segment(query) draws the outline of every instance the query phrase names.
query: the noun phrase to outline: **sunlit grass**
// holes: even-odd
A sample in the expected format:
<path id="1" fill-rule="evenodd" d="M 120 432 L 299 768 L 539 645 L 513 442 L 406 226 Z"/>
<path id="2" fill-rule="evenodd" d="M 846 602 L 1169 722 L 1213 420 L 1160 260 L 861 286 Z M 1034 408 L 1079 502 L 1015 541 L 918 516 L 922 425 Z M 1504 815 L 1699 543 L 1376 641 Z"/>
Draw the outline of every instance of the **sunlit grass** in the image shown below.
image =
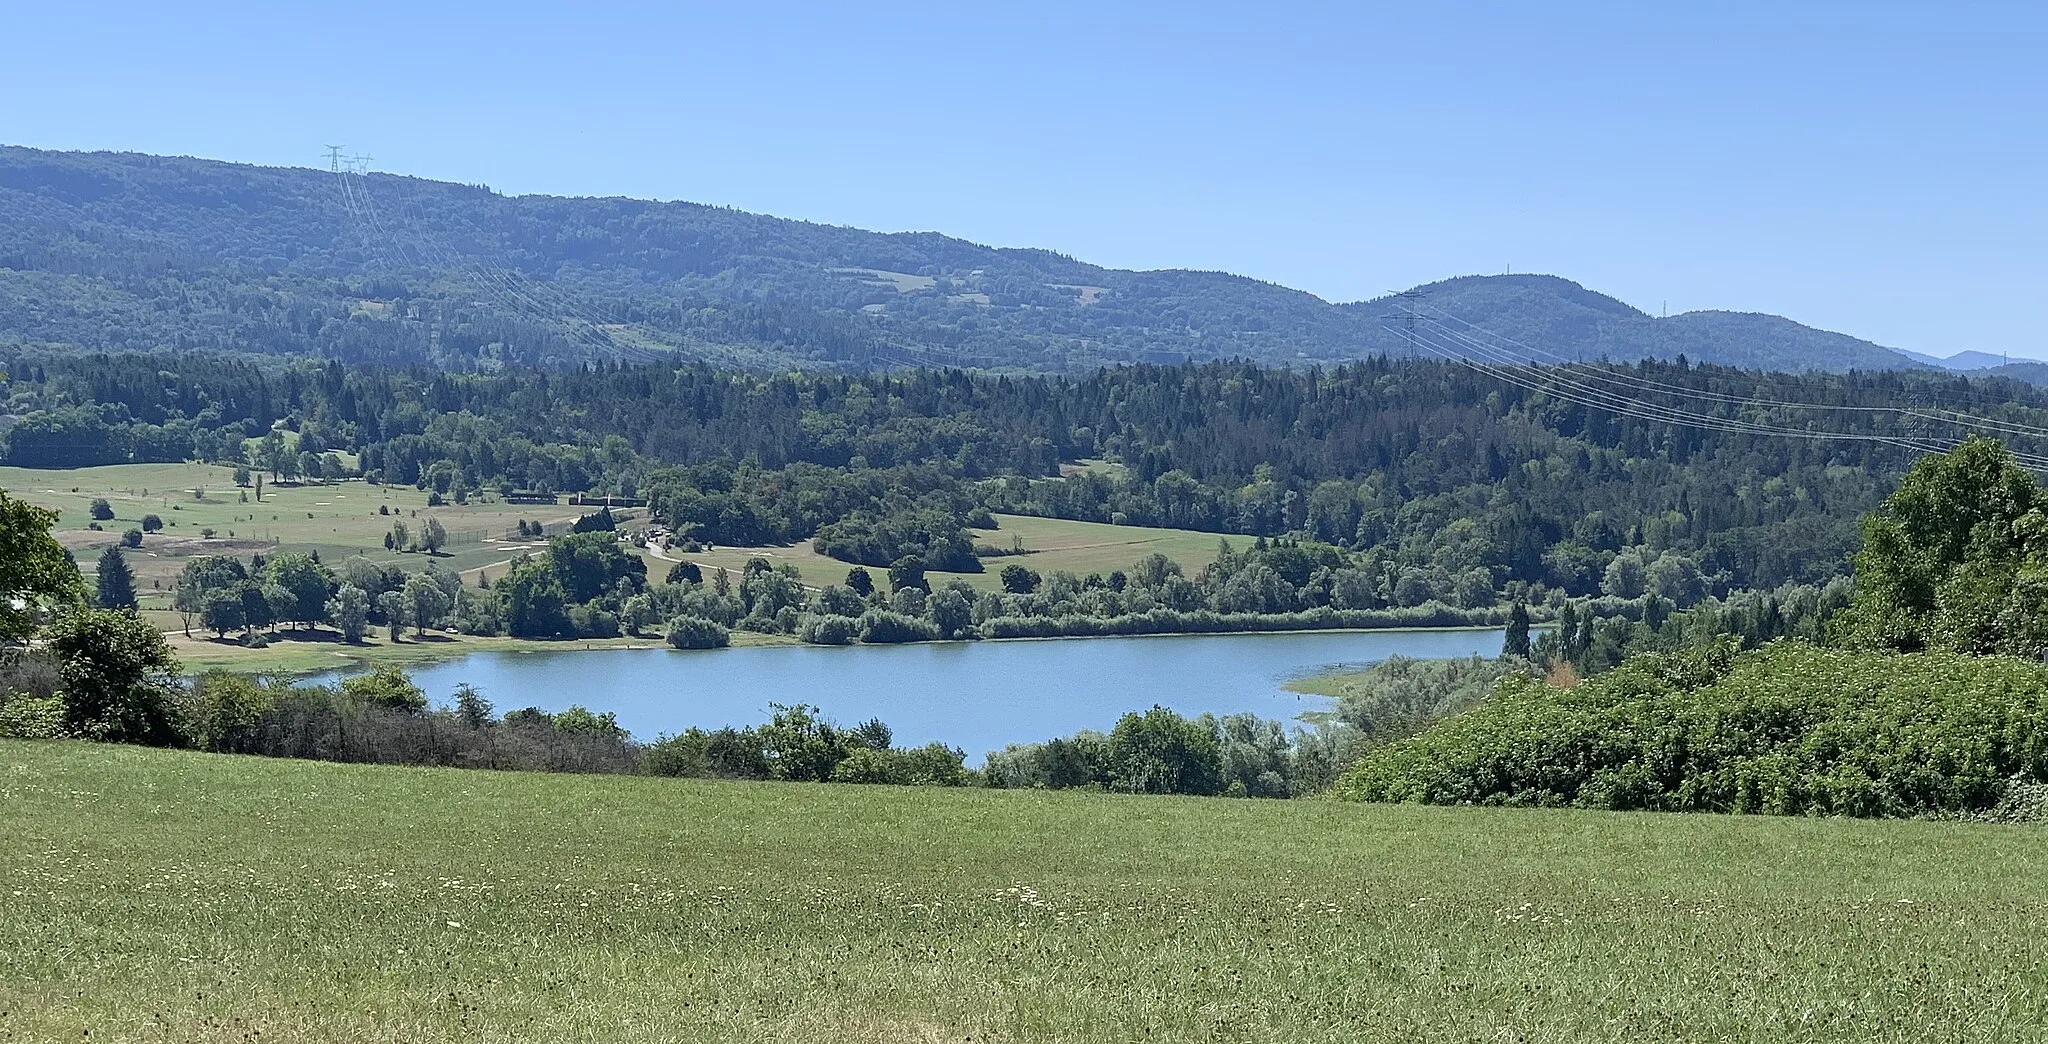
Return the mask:
<path id="1" fill-rule="evenodd" d="M 5 743 L 0 756 L 0 1040 L 670 1041 L 674 1040 L 1871 1041 L 2036 1041 L 2048 1030 L 2048 944 L 2036 929 L 2048 896 L 2048 834 L 2017 827 L 1483 810 L 577 777 L 339 766 L 62 744 Z"/>
<path id="2" fill-rule="evenodd" d="M 219 465 L 186 463 L 112 465 L 71 469 L 0 468 L 0 488 L 19 499 L 61 512 L 55 533 L 75 551 L 90 580 L 98 552 L 151 513 L 163 521 L 164 529 L 145 537 L 141 548 L 126 552 L 143 609 L 159 613 L 151 619 L 167 629 L 180 622 L 168 613 L 178 574 L 191 556 L 218 553 L 244 558 L 274 551 L 318 551 L 330 565 L 357 553 L 413 572 L 432 562 L 440 569 L 463 573 L 470 582 L 485 569 L 496 579 L 519 549 L 537 549 L 545 542 L 502 539 L 523 520 L 554 524 L 570 521 L 591 509 L 565 504 L 525 505 L 478 501 L 429 507 L 427 492 L 408 486 L 373 486 L 361 481 L 264 486 L 261 493 L 233 485 L 233 469 Z M 452 540 L 441 556 L 386 551 L 382 541 L 399 521 L 417 535 L 430 517 L 440 520 Z M 101 523 L 102 532 L 90 532 L 89 506 L 95 498 L 106 499 L 116 518 Z"/>
<path id="3" fill-rule="evenodd" d="M 1163 553 L 1192 575 L 1214 560 L 1222 535 L 1197 531 L 1134 526 L 1012 515 L 997 515 L 999 529 L 973 531 L 976 543 L 1007 549 L 1018 543 L 1027 554 L 987 557 L 981 573 L 930 572 L 926 578 L 934 585 L 960 579 L 982 590 L 1000 590 L 1000 569 L 1017 562 L 1042 574 L 1057 570 L 1086 574 L 1126 570 L 1150 553 Z M 751 557 L 764 557 L 775 565 L 794 565 L 810 587 L 841 583 L 853 565 L 815 552 L 808 540 L 791 545 L 763 547 L 721 546 L 698 552 L 672 552 L 670 557 L 694 561 L 707 571 L 724 567 L 736 577 Z M 673 563 L 658 561 L 649 553 L 650 576 L 659 579 Z M 887 570 L 869 567 L 879 580 Z M 1234 537 L 1233 542 L 1246 546 L 1250 538 Z"/>

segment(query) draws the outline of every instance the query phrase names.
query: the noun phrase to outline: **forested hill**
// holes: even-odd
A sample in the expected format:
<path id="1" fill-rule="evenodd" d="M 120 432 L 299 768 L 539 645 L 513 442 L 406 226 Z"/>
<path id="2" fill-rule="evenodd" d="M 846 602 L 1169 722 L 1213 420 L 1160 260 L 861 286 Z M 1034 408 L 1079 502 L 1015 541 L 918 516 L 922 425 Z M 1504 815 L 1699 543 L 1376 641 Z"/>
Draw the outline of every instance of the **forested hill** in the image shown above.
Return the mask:
<path id="1" fill-rule="evenodd" d="M 879 234 L 681 202 L 498 195 L 485 188 L 383 174 L 357 175 L 131 154 L 69 153 L 0 146 L 0 343 L 131 351 L 220 350 L 471 368 L 678 356 L 729 365 L 861 369 L 924 363 L 1071 373 L 1104 363 L 1237 358 L 1282 365 L 1418 352 L 1390 323 L 1391 301 L 1332 304 L 1306 293 L 1221 272 L 1109 270 L 1045 250 L 989 248 L 934 233 Z M 1894 350 L 1769 316 L 1700 312 L 1660 319 L 1556 276 L 1459 277 L 1428 287 L 1427 307 L 1502 336 L 1493 349 L 1521 358 L 1541 352 L 1575 359 L 1669 357 L 1755 368 L 1838 370 L 1922 366 Z"/>

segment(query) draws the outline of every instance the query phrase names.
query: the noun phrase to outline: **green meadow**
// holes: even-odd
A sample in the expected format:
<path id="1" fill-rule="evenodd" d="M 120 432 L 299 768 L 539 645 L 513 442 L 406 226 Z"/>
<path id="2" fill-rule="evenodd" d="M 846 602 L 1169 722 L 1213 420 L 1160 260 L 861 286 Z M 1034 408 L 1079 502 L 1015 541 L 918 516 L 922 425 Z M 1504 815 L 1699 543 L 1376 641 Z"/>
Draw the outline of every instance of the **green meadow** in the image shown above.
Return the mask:
<path id="1" fill-rule="evenodd" d="M 0 487 L 16 498 L 60 512 L 55 533 L 90 575 L 97 554 L 152 513 L 164 522 L 164 529 L 145 535 L 140 548 L 128 552 L 143 609 L 166 629 L 178 621 L 168 612 L 176 576 L 191 556 L 317 550 L 332 563 L 359 553 L 417 571 L 431 560 L 440 568 L 474 575 L 478 570 L 507 562 L 519 548 L 545 543 L 502 539 L 521 520 L 564 523 L 589 510 L 568 505 L 449 504 L 429 508 L 427 493 L 409 486 L 375 486 L 359 481 L 278 485 L 265 482 L 261 492 L 233 485 L 233 468 L 207 464 L 179 464 L 131 464 L 59 470 L 0 467 Z M 439 519 L 451 537 L 443 555 L 433 556 L 386 551 L 382 541 L 398 521 L 417 534 L 429 517 Z M 89 507 L 94 498 L 106 499 L 115 516 L 92 531 Z"/>
<path id="2" fill-rule="evenodd" d="M 983 590 L 1000 590 L 1000 570 L 1008 564 L 1021 564 L 1040 573 L 1062 570 L 1080 574 L 1109 572 L 1127 568 L 1153 552 L 1164 554 L 1192 575 L 1215 559 L 1221 535 L 1191 530 L 1116 525 L 1072 520 L 997 514 L 998 528 L 973 530 L 974 542 L 1007 550 L 1016 547 L 1020 554 L 985 557 L 983 573 L 929 572 L 928 579 L 935 585 L 957 579 Z M 792 545 L 761 547 L 722 546 L 699 552 L 671 552 L 669 558 L 693 560 L 706 570 L 725 568 L 737 575 L 751 557 L 763 557 L 777 565 L 795 565 L 807 585 L 815 588 L 842 582 L 853 565 L 820 554 L 806 541 Z M 650 553 L 650 577 L 658 579 L 672 563 L 657 563 Z M 1248 545 L 1251 538 L 1233 537 L 1235 545 Z M 879 579 L 886 569 L 868 567 Z"/>
<path id="3" fill-rule="evenodd" d="M 2048 901 L 2048 835 L 2035 828 L 1928 822 L 1645 815 L 765 783 L 758 784 L 333 765 L 54 742 L 0 745 L 0 1041 L 1332 1041 L 2039 1041 L 2048 1031 L 2048 940 L 2037 930 Z"/>

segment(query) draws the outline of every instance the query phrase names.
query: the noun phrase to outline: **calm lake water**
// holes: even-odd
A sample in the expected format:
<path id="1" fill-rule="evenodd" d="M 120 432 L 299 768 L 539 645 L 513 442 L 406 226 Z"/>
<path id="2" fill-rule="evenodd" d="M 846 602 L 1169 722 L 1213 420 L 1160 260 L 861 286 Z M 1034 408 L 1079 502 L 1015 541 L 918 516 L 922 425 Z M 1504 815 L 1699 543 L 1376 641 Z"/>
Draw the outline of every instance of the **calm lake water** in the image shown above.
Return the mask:
<path id="1" fill-rule="evenodd" d="M 845 725 L 878 716 L 893 728 L 899 746 L 938 741 L 964 749 L 972 763 L 1009 743 L 1045 740 L 1084 728 L 1107 730 L 1123 713 L 1162 704 L 1185 714 L 1252 712 L 1282 721 L 1329 706 L 1329 700 L 1284 691 L 1285 681 L 1332 665 L 1373 663 L 1393 654 L 1432 658 L 1498 654 L 1504 637 L 1500 630 L 1178 636 L 835 647 L 768 647 L 689 652 L 656 649 L 547 653 L 483 653 L 415 671 L 414 678 L 436 702 L 446 703 L 458 683 L 473 684 L 502 711 L 531 706 L 557 712 L 573 704 L 615 713 L 621 725 L 642 740 L 691 727 L 745 726 L 766 721 L 771 703 L 810 703 Z"/>

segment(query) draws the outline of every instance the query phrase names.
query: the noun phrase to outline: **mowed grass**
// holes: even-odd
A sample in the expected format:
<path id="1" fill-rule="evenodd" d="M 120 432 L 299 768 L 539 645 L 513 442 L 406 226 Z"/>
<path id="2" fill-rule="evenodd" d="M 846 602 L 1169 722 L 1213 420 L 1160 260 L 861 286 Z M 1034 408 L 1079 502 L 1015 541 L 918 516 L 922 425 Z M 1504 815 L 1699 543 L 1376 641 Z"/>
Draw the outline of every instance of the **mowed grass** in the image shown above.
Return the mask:
<path id="1" fill-rule="evenodd" d="M 528 775 L 313 764 L 58 743 L 0 742 L 0 1040 L 127 1041 L 1216 1041 L 2038 1041 L 2048 1034 L 2048 941 L 2037 928 L 2048 899 L 2048 834 L 2031 827 L 1433 808 Z"/>
<path id="2" fill-rule="evenodd" d="M 495 565 L 494 578 L 520 549 L 544 546 L 544 541 L 502 541 L 521 519 L 553 524 L 572 520 L 590 509 L 567 505 L 450 504 L 429 508 L 426 492 L 407 486 L 372 486 L 362 481 L 280 486 L 265 483 L 259 503 L 254 490 L 234 487 L 231 467 L 190 463 L 115 465 L 59 470 L 0 467 L 0 487 L 16 498 L 60 512 L 56 535 L 76 553 L 90 582 L 99 551 L 153 512 L 165 522 L 164 530 L 144 537 L 142 548 L 127 552 L 143 610 L 168 610 L 177 575 L 191 556 L 218 553 L 247 558 L 255 552 L 318 550 L 330 565 L 357 553 L 416 572 L 433 560 L 439 569 L 461 571 L 473 581 L 478 571 Z M 433 557 L 384 550 L 383 539 L 400 520 L 416 535 L 430 517 L 439 519 L 452 538 L 444 554 Z M 89 530 L 92 499 L 105 498 L 116 515 L 97 532 Z M 161 615 L 152 619 L 169 630 L 176 618 Z M 202 539 L 203 529 L 215 530 L 213 539 Z"/>
<path id="3" fill-rule="evenodd" d="M 997 515 L 998 529 L 973 531 L 976 543 L 1007 549 L 1019 544 L 1026 554 L 984 558 L 984 573 L 929 572 L 928 579 L 935 585 L 959 578 L 980 590 L 1000 590 L 1000 569 L 1015 562 L 1042 573 L 1058 570 L 1084 574 L 1126 569 L 1149 553 L 1163 553 L 1191 575 L 1215 559 L 1221 535 L 1189 530 L 1128 526 L 1027 516 Z M 669 558 L 696 561 L 706 572 L 723 566 L 737 576 L 751 557 L 764 557 L 775 565 L 794 564 L 810 587 L 841 583 L 853 565 L 814 552 L 808 540 L 794 545 L 759 547 L 717 547 L 703 552 L 671 552 Z M 650 578 L 660 578 L 674 562 L 659 562 L 650 555 Z M 1248 544 L 1249 538 L 1234 538 L 1234 544 Z M 884 569 L 868 567 L 880 579 Z"/>
<path id="4" fill-rule="evenodd" d="M 97 553 L 153 512 L 167 524 L 128 554 L 143 609 L 165 613 L 151 618 L 168 630 L 182 622 L 168 613 L 177 575 L 192 555 L 317 550 L 330 565 L 358 553 L 415 572 L 431 561 L 474 582 L 480 573 L 499 580 L 514 554 L 544 549 L 545 540 L 501 540 L 521 519 L 551 524 L 570 521 L 591 509 L 567 505 L 510 505 L 484 502 L 428 508 L 426 492 L 407 486 L 371 486 L 362 482 L 276 486 L 265 483 L 260 504 L 232 483 L 232 468 L 190 463 L 117 465 L 58 470 L 0 467 L 0 487 L 19 499 L 59 511 L 58 536 L 76 552 L 90 581 Z M 1180 563 L 1190 574 L 1215 559 L 1218 534 L 999 514 L 999 529 L 974 531 L 976 542 L 1008 549 L 1018 542 L 1029 554 L 985 559 L 985 573 L 932 573 L 935 582 L 961 578 L 980 589 L 998 590 L 1000 567 L 1015 561 L 1041 572 L 1064 570 L 1082 574 L 1123 569 L 1155 550 Z M 842 582 L 851 565 L 819 554 L 805 541 L 790 546 L 726 547 L 669 556 L 738 573 L 753 556 L 796 566 L 810 587 Z M 386 551 L 382 540 L 400 520 L 416 535 L 429 517 L 438 518 L 455 540 L 437 557 Z M 88 507 L 95 497 L 107 498 L 117 517 L 91 532 Z M 650 578 L 659 581 L 674 563 L 648 553 Z M 628 525 L 643 521 L 644 510 L 623 512 Z M 200 538 L 209 527 L 215 538 Z"/>

